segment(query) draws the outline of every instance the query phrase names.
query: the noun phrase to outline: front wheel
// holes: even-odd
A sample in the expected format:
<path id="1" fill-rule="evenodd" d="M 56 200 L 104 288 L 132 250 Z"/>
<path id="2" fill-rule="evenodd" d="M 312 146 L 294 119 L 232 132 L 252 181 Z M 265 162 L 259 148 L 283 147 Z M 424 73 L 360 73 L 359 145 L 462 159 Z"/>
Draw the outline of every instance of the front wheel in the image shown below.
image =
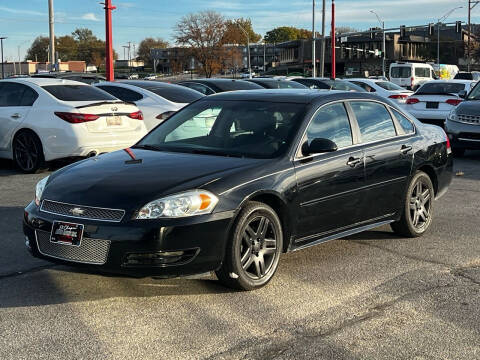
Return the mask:
<path id="1" fill-rule="evenodd" d="M 251 290 L 259 288 L 267 284 L 273 276 L 278 266 L 279 260 L 283 247 L 283 236 L 281 223 L 278 216 L 272 208 L 265 204 L 257 202 L 249 202 L 241 212 L 236 220 L 231 237 L 227 245 L 225 257 L 222 266 L 216 273 L 220 282 L 229 287 L 241 290 Z"/>
<path id="2" fill-rule="evenodd" d="M 423 235 L 429 228 L 433 219 L 434 190 L 432 182 L 429 176 L 425 173 L 419 170 L 413 177 L 408 187 L 405 195 L 403 212 L 400 220 L 391 224 L 391 226 L 394 232 L 402 236 L 411 237 L 418 237 Z"/>

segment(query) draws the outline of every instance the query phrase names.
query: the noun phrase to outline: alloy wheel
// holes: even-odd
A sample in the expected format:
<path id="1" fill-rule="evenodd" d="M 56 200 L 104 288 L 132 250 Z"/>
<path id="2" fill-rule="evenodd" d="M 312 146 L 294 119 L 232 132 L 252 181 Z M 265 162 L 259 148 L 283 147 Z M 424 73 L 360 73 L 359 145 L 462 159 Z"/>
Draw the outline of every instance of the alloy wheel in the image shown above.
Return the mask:
<path id="1" fill-rule="evenodd" d="M 417 231 L 422 231 L 428 224 L 430 220 L 431 214 L 432 195 L 429 186 L 420 177 L 412 190 L 410 196 L 409 208 L 410 212 L 410 219 L 413 226 Z"/>
<path id="2" fill-rule="evenodd" d="M 20 133 L 14 140 L 13 146 L 15 161 L 22 171 L 27 172 L 33 171 L 38 165 L 40 154 L 40 150 L 34 138 L 26 133 Z"/>
<path id="3" fill-rule="evenodd" d="M 242 235 L 242 240 L 240 244 L 241 265 L 246 275 L 251 278 L 256 280 L 261 279 L 268 274 L 272 267 L 278 254 L 277 243 L 278 231 L 270 220 L 264 216 L 258 216 L 251 219 L 244 228 Z"/>

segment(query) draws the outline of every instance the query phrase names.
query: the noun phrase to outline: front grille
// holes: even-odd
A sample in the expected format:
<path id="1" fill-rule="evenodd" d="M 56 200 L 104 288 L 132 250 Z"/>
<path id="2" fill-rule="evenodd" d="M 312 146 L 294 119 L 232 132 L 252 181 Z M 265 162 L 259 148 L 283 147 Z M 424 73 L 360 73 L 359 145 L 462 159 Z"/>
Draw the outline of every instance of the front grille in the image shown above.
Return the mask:
<path id="1" fill-rule="evenodd" d="M 461 114 L 457 115 L 457 118 L 459 122 L 475 125 L 480 125 L 480 116 L 474 115 L 459 115 Z"/>
<path id="2" fill-rule="evenodd" d="M 103 221 L 120 222 L 125 214 L 125 210 L 93 207 L 63 203 L 49 200 L 43 200 L 42 202 L 41 211 L 53 214 L 82 219 L 87 219 Z"/>
<path id="3" fill-rule="evenodd" d="M 35 234 L 38 248 L 41 254 L 63 260 L 89 264 L 102 265 L 106 263 L 110 247 L 111 241 L 107 240 L 102 240 L 87 238 L 83 238 L 79 246 L 66 245 L 64 244 L 50 242 L 50 233 L 48 232 L 37 230 Z"/>

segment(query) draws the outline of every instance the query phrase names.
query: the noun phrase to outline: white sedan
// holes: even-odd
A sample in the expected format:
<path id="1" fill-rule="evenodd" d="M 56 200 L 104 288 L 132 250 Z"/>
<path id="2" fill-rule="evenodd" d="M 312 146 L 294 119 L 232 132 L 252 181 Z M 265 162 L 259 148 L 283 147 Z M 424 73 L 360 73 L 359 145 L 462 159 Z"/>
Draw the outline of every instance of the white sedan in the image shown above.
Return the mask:
<path id="1" fill-rule="evenodd" d="M 438 125 L 443 127 L 447 116 L 453 108 L 463 101 L 462 95 L 469 92 L 477 82 L 469 80 L 434 80 L 425 83 L 412 95 L 408 98 L 404 107 L 407 111 L 421 121 L 427 123 Z"/>
<path id="2" fill-rule="evenodd" d="M 62 158 L 93 156 L 102 153 L 126 148 L 134 144 L 147 133 L 142 114 L 135 105 L 126 103 L 95 87 L 76 81 L 46 78 L 20 78 L 0 81 L 0 158 L 13 159 L 20 170 L 26 173 L 34 173 L 49 161 Z"/>
<path id="3" fill-rule="evenodd" d="M 165 120 L 170 116 L 185 106 L 203 97 L 204 95 L 196 91 L 183 86 L 156 81 L 136 80 L 124 80 L 112 82 L 103 82 L 93 85 L 124 101 L 135 103 L 144 114 L 145 124 L 149 131 Z"/>
<path id="4" fill-rule="evenodd" d="M 405 104 L 408 97 L 413 94 L 413 91 L 407 90 L 391 82 L 382 79 L 362 78 L 356 78 L 352 79 L 345 79 L 365 89 L 366 91 L 374 93 L 385 98 L 387 98 L 403 106 Z"/>

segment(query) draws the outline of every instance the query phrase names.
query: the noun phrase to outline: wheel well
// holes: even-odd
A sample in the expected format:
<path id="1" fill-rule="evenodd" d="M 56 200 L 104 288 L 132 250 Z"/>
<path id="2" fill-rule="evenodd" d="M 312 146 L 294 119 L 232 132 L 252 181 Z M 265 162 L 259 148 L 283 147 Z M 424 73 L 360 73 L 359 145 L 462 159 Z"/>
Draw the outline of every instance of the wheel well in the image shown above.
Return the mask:
<path id="1" fill-rule="evenodd" d="M 432 182 L 434 189 L 435 194 L 437 194 L 438 190 L 438 181 L 437 176 L 434 170 L 431 166 L 427 165 L 425 165 L 421 167 L 417 169 L 417 170 L 425 172 L 428 175 Z"/>
<path id="2" fill-rule="evenodd" d="M 260 194 L 248 199 L 251 201 L 255 201 L 263 203 L 269 206 L 276 212 L 280 219 L 282 225 L 284 242 L 283 243 L 283 252 L 286 252 L 288 249 L 292 230 L 291 228 L 292 224 L 289 216 L 286 204 L 277 196 L 273 194 Z"/>
<path id="3" fill-rule="evenodd" d="M 29 133 L 36 137 L 38 140 L 42 148 L 42 153 L 44 153 L 43 145 L 41 141 L 39 136 L 36 133 L 36 132 L 31 129 L 25 128 L 21 128 L 23 129 L 19 129 L 12 138 L 12 147 L 11 145 L 12 151 L 12 155 L 13 153 L 13 139 L 15 139 L 19 134 L 24 133 Z"/>

